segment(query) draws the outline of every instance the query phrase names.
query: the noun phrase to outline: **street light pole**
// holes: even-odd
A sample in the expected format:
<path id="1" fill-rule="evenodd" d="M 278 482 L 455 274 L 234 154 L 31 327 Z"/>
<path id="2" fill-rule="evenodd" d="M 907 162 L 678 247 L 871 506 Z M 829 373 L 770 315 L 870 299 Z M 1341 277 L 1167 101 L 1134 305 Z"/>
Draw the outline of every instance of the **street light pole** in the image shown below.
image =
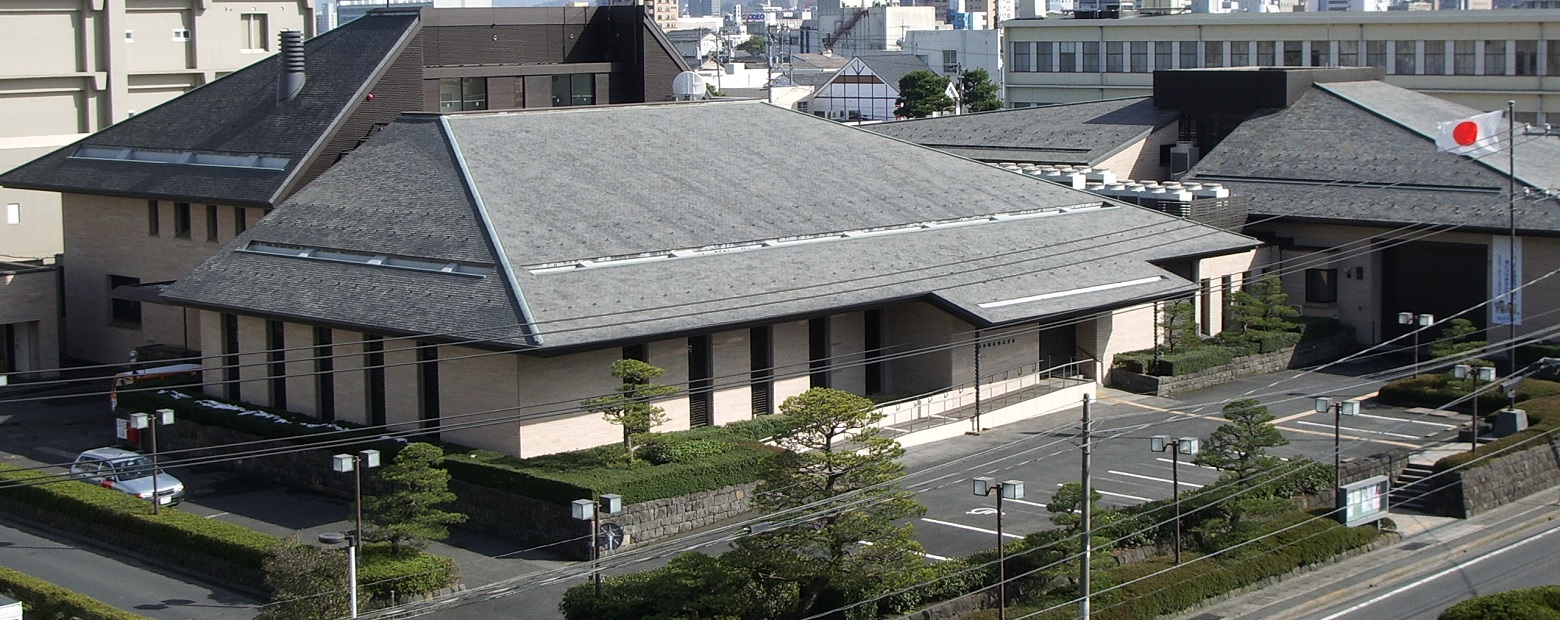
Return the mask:
<path id="1" fill-rule="evenodd" d="M 1472 396 L 1472 410 L 1470 452 L 1476 454 L 1478 442 L 1479 420 L 1479 401 L 1478 387 L 1481 382 L 1493 382 L 1496 378 L 1496 368 L 1487 366 L 1473 367 L 1467 364 L 1458 364 L 1453 367 L 1453 377 L 1460 380 L 1465 379 L 1471 381 L 1470 395 Z"/>
<path id="2" fill-rule="evenodd" d="M 339 473 L 354 472 L 354 500 L 355 506 L 354 529 L 348 548 L 349 562 L 349 618 L 358 618 L 358 586 L 356 574 L 358 549 L 362 541 L 361 531 L 362 513 L 361 470 L 365 468 L 374 468 L 380 466 L 380 453 L 376 450 L 363 450 L 356 454 L 337 454 L 332 457 L 333 470 Z"/>
<path id="3" fill-rule="evenodd" d="M 1410 312 L 1399 312 L 1398 317 L 1399 324 L 1411 326 L 1414 344 L 1413 348 L 1414 364 L 1413 369 L 1416 375 L 1418 372 L 1420 346 L 1419 339 L 1422 329 L 1431 325 L 1435 322 L 1434 316 L 1430 314 L 1417 314 Z"/>
<path id="4" fill-rule="evenodd" d="M 1334 461 L 1335 483 L 1334 487 L 1335 491 L 1341 487 L 1341 415 L 1358 416 L 1358 401 L 1349 400 L 1333 403 L 1331 397 L 1317 397 L 1315 401 L 1315 411 L 1319 413 L 1327 413 L 1330 409 L 1334 416 L 1334 449 L 1333 453 Z"/>
<path id="5" fill-rule="evenodd" d="M 161 499 L 159 495 L 157 426 L 165 424 L 172 425 L 176 419 L 173 409 L 157 409 L 154 416 L 143 413 L 132 413 L 130 419 L 130 426 L 137 429 L 148 430 L 150 435 L 151 451 L 151 460 L 152 500 L 154 516 L 160 514 Z M 132 361 L 135 353 L 132 352 Z"/>
<path id="6" fill-rule="evenodd" d="M 1184 437 L 1173 439 L 1165 435 L 1157 435 L 1150 438 L 1150 445 L 1151 451 L 1162 453 L 1168 451 L 1172 454 L 1172 469 L 1173 501 L 1175 514 L 1174 541 L 1174 564 L 1179 565 L 1181 561 L 1181 512 L 1179 500 L 1179 487 L 1178 474 L 1179 454 L 1194 455 L 1199 452 L 1200 444 L 1199 439 L 1192 437 Z"/>
<path id="7" fill-rule="evenodd" d="M 614 515 L 622 511 L 622 496 L 614 494 L 601 494 L 599 500 L 584 499 L 572 501 L 572 514 L 575 519 L 590 521 L 592 530 L 590 535 L 591 547 L 591 572 L 595 599 L 598 603 L 601 595 L 601 584 L 599 570 L 600 544 L 600 514 Z"/>
<path id="8" fill-rule="evenodd" d="M 1024 495 L 1024 482 L 1016 480 L 997 482 L 992 477 L 977 477 L 972 480 L 973 484 L 973 493 L 978 496 L 989 496 L 992 491 L 997 491 L 996 500 L 996 521 L 997 543 L 999 555 L 999 575 L 998 588 L 999 620 L 1006 620 L 1005 609 L 1005 549 L 1002 523 L 1003 499 L 1022 499 Z"/>

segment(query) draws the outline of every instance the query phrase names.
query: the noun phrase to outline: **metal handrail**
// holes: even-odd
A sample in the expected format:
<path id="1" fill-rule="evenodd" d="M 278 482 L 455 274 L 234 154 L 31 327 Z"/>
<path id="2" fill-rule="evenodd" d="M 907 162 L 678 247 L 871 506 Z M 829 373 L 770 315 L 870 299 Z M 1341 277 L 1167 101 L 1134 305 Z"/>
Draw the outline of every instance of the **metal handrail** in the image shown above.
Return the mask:
<path id="1" fill-rule="evenodd" d="M 1037 397 L 1069 387 L 1075 378 L 1080 383 L 1089 381 L 1082 371 L 1085 364 L 1092 364 L 1095 360 L 1067 358 L 1075 360 L 1058 366 L 1044 367 L 1044 361 L 1033 362 L 980 377 L 980 394 L 983 399 L 995 398 L 1022 391 L 1054 379 L 1061 379 L 1061 384 L 1054 389 L 1034 393 L 1031 397 Z M 974 381 L 966 381 L 943 390 L 883 403 L 874 408 L 885 416 L 877 425 L 887 426 L 913 420 L 941 417 L 937 414 L 957 410 L 973 404 L 975 399 Z M 959 421 L 959 418 L 944 418 L 949 422 Z M 1000 390 L 992 388 L 1001 385 Z"/>

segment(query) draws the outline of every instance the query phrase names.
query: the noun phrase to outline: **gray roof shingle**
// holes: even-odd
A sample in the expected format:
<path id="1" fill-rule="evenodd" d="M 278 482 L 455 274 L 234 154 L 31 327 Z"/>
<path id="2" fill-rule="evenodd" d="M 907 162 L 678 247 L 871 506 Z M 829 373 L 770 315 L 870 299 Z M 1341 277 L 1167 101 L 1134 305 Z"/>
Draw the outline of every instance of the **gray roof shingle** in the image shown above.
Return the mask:
<path id="1" fill-rule="evenodd" d="M 417 13 L 370 14 L 305 42 L 307 80 L 301 92 L 289 102 L 275 102 L 279 70 L 274 55 L 102 130 L 68 146 L 0 175 L 0 184 L 16 188 L 116 196 L 145 197 L 267 207 L 301 169 L 318 142 L 351 106 L 365 84 L 389 58 L 418 21 Z M 71 158 L 80 145 L 117 146 L 151 149 L 273 155 L 290 159 L 284 171 Z"/>
<path id="2" fill-rule="evenodd" d="M 1155 108 L 1149 98 L 1129 98 L 1023 108 L 961 115 L 899 121 L 866 126 L 871 131 L 982 161 L 1084 165 L 1097 164 L 1156 130 L 1178 119 L 1178 111 Z"/>
<path id="3" fill-rule="evenodd" d="M 1261 112 L 1243 123 L 1193 168 L 1191 178 L 1225 183 L 1235 191 L 1254 197 L 1250 211 L 1253 217 L 1277 216 L 1394 225 L 1418 223 L 1486 228 L 1500 228 L 1507 210 L 1506 151 L 1476 159 L 1435 151 L 1436 122 L 1468 117 L 1480 111 L 1375 81 L 1317 84 L 1289 108 Z M 1560 140 L 1517 136 L 1518 179 L 1552 188 L 1550 181 L 1560 180 Z M 1518 200 L 1517 227 L 1529 231 L 1560 232 L 1560 214 L 1551 201 Z"/>
<path id="4" fill-rule="evenodd" d="M 1236 251 L 1257 245 L 1254 240 L 1148 210 L 1117 204 L 1026 176 L 758 102 L 735 101 L 404 117 L 284 204 L 224 251 L 175 284 L 164 296 L 180 303 L 306 318 L 394 333 L 494 330 L 494 341 L 519 346 L 539 344 L 513 327 L 530 319 L 545 348 L 583 347 L 818 314 L 854 306 L 927 298 L 982 324 L 1019 321 L 1190 290 L 1195 286 L 1152 262 Z M 503 273 L 478 278 L 236 252 L 252 240 L 309 246 L 338 243 L 360 252 L 508 266 L 517 288 L 509 292 Z M 726 128 L 764 126 L 763 140 Z M 831 144 L 799 157 L 794 144 Z M 1051 299 L 991 305 L 1046 293 Z M 990 217 L 1019 212 L 1045 212 L 1035 217 Z M 411 303 L 389 305 L 400 289 Z"/>
<path id="5" fill-rule="evenodd" d="M 894 53 L 866 54 L 857 56 L 867 67 L 887 84 L 897 90 L 900 80 L 905 74 L 918 70 L 931 71 L 929 65 L 919 57 L 910 54 Z"/>

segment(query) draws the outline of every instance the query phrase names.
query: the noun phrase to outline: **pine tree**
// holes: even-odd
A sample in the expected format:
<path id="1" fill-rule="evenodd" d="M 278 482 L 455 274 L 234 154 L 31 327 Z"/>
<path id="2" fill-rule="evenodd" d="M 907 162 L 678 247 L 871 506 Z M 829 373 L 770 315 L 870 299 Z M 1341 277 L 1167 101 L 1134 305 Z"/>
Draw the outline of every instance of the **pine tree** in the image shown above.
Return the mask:
<path id="1" fill-rule="evenodd" d="M 960 92 L 963 99 L 964 108 L 966 112 L 982 112 L 1002 109 L 1003 105 L 998 88 L 992 81 L 988 72 L 984 69 L 971 69 L 960 73 Z"/>
<path id="2" fill-rule="evenodd" d="M 444 456 L 441 449 L 428 443 L 411 443 L 399 451 L 392 464 L 381 469 L 376 478 L 388 490 L 382 494 L 363 498 L 364 517 L 376 527 L 363 535 L 366 540 L 389 542 L 393 553 L 399 553 L 405 549 L 421 548 L 429 540 L 441 540 L 448 537 L 448 525 L 464 522 L 466 515 L 439 510 L 436 506 L 454 501 L 457 497 L 448 490 L 449 473 L 437 466 Z"/>
<path id="3" fill-rule="evenodd" d="M 1162 308 L 1162 321 L 1159 326 L 1163 331 L 1163 351 L 1170 353 L 1180 352 L 1196 347 L 1202 343 L 1196 318 L 1195 305 L 1190 301 L 1166 303 Z"/>
<path id="4" fill-rule="evenodd" d="M 909 72 L 902 76 L 898 85 L 900 95 L 896 101 L 897 106 L 893 113 L 898 117 L 905 118 L 924 118 L 939 112 L 952 112 L 956 103 L 946 92 L 949 80 L 930 71 L 922 69 Z"/>
<path id="5" fill-rule="evenodd" d="M 1295 325 L 1286 319 L 1299 315 L 1298 311 L 1287 304 L 1287 294 L 1283 292 L 1280 280 L 1272 275 L 1261 276 L 1256 284 L 1253 292 L 1237 291 L 1232 296 L 1230 312 L 1234 328 L 1245 335 L 1248 340 L 1260 339 L 1265 333 L 1291 331 Z"/>
<path id="6" fill-rule="evenodd" d="M 1281 446 L 1289 444 L 1274 424 L 1275 417 L 1255 399 L 1241 399 L 1226 404 L 1222 410 L 1223 415 L 1229 422 L 1217 428 L 1209 437 L 1192 461 L 1197 465 L 1217 468 L 1234 475 L 1237 481 L 1244 482 L 1254 474 L 1279 464 L 1279 459 L 1266 453 L 1267 448 Z"/>
<path id="7" fill-rule="evenodd" d="M 677 388 L 651 382 L 665 373 L 663 369 L 636 359 L 622 359 L 612 363 L 611 374 L 622 382 L 614 394 L 584 401 L 581 406 L 586 410 L 603 414 L 607 422 L 623 427 L 623 443 L 630 465 L 635 462 L 634 436 L 648 432 L 655 427 L 665 423 L 668 419 L 663 409 L 649 403 L 654 399 L 674 393 Z"/>

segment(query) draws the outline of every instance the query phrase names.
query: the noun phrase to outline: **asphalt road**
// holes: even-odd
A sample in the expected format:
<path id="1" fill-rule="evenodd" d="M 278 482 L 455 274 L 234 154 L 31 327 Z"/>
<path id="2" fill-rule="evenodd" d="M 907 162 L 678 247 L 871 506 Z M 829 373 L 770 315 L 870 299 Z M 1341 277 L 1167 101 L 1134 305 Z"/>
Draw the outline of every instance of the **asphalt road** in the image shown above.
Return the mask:
<path id="1" fill-rule="evenodd" d="M 1445 608 L 1468 598 L 1523 588 L 1560 583 L 1560 555 L 1554 552 L 1560 540 L 1560 520 L 1550 522 L 1484 548 L 1457 553 L 1425 570 L 1377 587 L 1370 593 L 1344 602 L 1317 613 L 1305 616 L 1306 620 L 1435 620 Z"/>

